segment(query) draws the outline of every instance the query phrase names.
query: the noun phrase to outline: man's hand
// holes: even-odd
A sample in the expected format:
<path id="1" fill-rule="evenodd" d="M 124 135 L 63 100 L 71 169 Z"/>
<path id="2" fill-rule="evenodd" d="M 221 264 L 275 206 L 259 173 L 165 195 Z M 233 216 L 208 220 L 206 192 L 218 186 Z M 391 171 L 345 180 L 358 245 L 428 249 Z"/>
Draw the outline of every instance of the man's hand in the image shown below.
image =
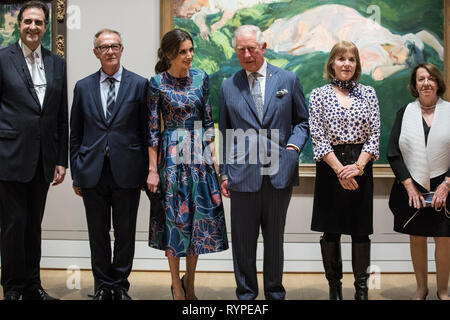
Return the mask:
<path id="1" fill-rule="evenodd" d="M 73 185 L 73 189 L 75 193 L 75 194 L 81 197 L 83 197 L 82 193 L 82 189 L 80 187 L 74 186 Z"/>
<path id="2" fill-rule="evenodd" d="M 65 177 L 66 172 L 66 168 L 62 166 L 56 166 L 55 168 L 53 182 L 52 181 L 52 186 L 54 186 L 58 185 L 62 183 Z"/>
<path id="3" fill-rule="evenodd" d="M 230 198 L 230 192 L 228 188 L 228 179 L 221 181 L 221 191 L 224 197 L 229 198 Z"/>

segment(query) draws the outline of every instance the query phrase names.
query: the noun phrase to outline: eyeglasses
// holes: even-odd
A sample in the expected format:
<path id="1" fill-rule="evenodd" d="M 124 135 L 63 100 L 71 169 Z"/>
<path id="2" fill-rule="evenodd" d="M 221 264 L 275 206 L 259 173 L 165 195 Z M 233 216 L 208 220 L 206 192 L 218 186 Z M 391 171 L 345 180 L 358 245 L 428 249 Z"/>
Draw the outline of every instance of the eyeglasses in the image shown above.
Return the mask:
<path id="1" fill-rule="evenodd" d="M 122 47 L 122 45 L 120 44 L 113 44 L 111 45 L 104 45 L 98 46 L 95 48 L 99 50 L 103 53 L 105 53 L 110 49 L 114 52 L 118 52 Z"/>
<path id="2" fill-rule="evenodd" d="M 253 54 L 258 48 L 259 50 L 259 47 L 251 46 L 249 47 L 236 47 L 236 50 L 238 54 L 243 54 L 248 50 L 250 54 Z"/>

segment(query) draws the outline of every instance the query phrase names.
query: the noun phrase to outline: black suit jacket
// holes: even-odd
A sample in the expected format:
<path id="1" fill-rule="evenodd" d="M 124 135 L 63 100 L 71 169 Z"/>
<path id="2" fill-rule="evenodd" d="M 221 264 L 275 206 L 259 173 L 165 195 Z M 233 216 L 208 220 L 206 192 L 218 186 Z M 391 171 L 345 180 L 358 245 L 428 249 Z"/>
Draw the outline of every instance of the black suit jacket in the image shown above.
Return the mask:
<path id="1" fill-rule="evenodd" d="M 67 167 L 68 141 L 68 114 L 66 64 L 62 58 L 42 47 L 42 54 L 47 84 L 42 110 L 38 98 L 32 85 L 32 80 L 21 48 L 18 42 L 0 51 L 0 180 L 5 181 L 28 182 L 33 178 L 41 153 L 44 172 L 47 182 L 52 182 L 56 165 Z"/>
<path id="2" fill-rule="evenodd" d="M 148 107 L 147 109 L 148 80 L 124 68 L 116 101 L 110 121 L 106 121 L 102 105 L 100 87 L 100 71 L 93 74 L 77 82 L 74 91 L 74 97 L 71 112 L 70 157 L 72 178 L 74 186 L 85 188 L 95 187 L 100 179 L 107 144 L 109 148 L 109 156 L 112 173 L 116 183 L 122 188 L 139 188 L 143 186 L 148 174 L 147 137 Z"/>

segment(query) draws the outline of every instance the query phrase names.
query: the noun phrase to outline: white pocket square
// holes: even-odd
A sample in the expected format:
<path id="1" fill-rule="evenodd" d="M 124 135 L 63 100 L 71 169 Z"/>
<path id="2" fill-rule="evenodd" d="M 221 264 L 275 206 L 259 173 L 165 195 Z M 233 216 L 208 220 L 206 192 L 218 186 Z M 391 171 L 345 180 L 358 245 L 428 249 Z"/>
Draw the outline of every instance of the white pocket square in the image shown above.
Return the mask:
<path id="1" fill-rule="evenodd" d="M 288 93 L 288 90 L 287 89 L 284 89 L 277 91 L 276 94 L 277 97 L 282 97 Z"/>

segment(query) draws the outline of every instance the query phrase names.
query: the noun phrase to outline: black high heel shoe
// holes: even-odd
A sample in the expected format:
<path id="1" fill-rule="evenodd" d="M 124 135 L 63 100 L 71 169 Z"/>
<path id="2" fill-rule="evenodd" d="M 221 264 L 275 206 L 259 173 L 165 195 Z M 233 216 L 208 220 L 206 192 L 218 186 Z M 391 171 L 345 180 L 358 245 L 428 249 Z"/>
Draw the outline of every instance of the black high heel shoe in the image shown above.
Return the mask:
<path id="1" fill-rule="evenodd" d="M 185 298 L 186 296 L 186 289 L 184 284 L 184 280 L 185 276 L 184 274 L 182 278 L 181 277 L 181 282 L 182 288 L 184 292 Z"/>

